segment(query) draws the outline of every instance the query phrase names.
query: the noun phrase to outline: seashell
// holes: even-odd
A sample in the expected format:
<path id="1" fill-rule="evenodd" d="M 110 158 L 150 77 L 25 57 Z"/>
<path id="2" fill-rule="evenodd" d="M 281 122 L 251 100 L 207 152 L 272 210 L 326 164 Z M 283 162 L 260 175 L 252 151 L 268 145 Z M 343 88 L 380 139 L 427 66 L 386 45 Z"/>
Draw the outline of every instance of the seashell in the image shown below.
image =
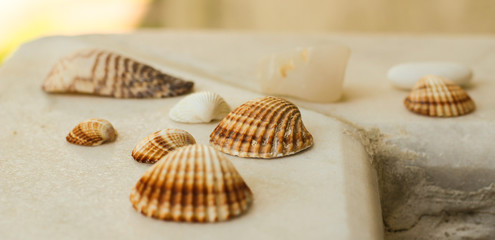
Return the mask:
<path id="1" fill-rule="evenodd" d="M 222 97 L 218 94 L 211 92 L 200 92 L 189 95 L 180 101 L 171 109 L 169 113 L 169 117 L 173 120 L 178 122 L 191 123 L 206 123 L 217 119 L 219 120 L 225 117 L 231 110 L 229 106 Z"/>
<path id="2" fill-rule="evenodd" d="M 189 145 L 173 151 L 147 170 L 131 191 L 130 200 L 134 208 L 146 216 L 164 220 L 195 222 L 214 222 L 227 220 L 239 215 L 246 211 L 252 201 L 252 192 L 229 160 L 221 153 L 206 145 Z"/>
<path id="3" fill-rule="evenodd" d="M 235 109 L 224 118 L 210 135 L 210 142 L 214 148 L 223 152 L 240 157 L 269 158 L 275 158 L 294 154 L 310 147 L 313 143 L 313 137 L 306 129 L 302 121 L 299 109 L 293 104 L 285 99 L 274 97 L 265 97 L 252 100 L 245 103 Z"/>
<path id="4" fill-rule="evenodd" d="M 111 123 L 106 120 L 102 119 L 93 118 L 80 123 L 66 136 L 66 140 L 70 143 L 81 145 L 90 146 L 101 145 L 102 143 L 115 141 L 117 133 Z"/>
<path id="5" fill-rule="evenodd" d="M 104 50 L 94 49 L 85 49 L 63 58 L 55 65 L 45 80 L 42 87 L 44 91 L 58 93 L 80 93 L 89 94 L 119 98 L 157 98 L 170 97 L 184 94 L 190 92 L 193 86 L 193 82 L 186 81 L 161 72 L 147 65 L 116 53 Z"/>
<path id="6" fill-rule="evenodd" d="M 418 81 L 409 95 L 404 101 L 406 108 L 413 112 L 423 115 L 435 117 L 453 117 L 467 114 L 475 110 L 475 103 L 470 97 L 462 88 L 450 81 L 441 77 L 433 75 L 427 75 Z"/>
<path id="7" fill-rule="evenodd" d="M 156 132 L 148 136 L 138 143 L 132 152 L 132 156 L 136 161 L 146 163 L 154 163 L 170 152 L 180 147 L 196 143 L 192 135 L 187 132 L 183 130 L 177 129 L 165 129 Z"/>

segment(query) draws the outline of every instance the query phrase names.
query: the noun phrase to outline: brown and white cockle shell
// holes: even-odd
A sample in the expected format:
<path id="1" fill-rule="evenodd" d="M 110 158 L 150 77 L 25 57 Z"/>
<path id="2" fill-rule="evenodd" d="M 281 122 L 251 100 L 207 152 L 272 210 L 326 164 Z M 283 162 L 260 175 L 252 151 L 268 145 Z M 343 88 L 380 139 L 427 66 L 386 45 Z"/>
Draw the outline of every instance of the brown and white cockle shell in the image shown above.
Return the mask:
<path id="1" fill-rule="evenodd" d="M 104 50 L 96 49 L 85 49 L 63 58 L 54 66 L 42 85 L 43 90 L 47 92 L 60 93 L 79 93 L 121 98 L 157 98 L 170 97 L 185 94 L 191 91 L 193 86 L 193 82 L 183 80 L 158 71 L 152 67 L 116 53 Z"/>
<path id="2" fill-rule="evenodd" d="M 467 114 L 475 110 L 475 104 L 466 91 L 454 83 L 444 78 L 433 75 L 427 75 L 419 80 L 415 85 L 410 93 L 403 102 L 406 108 L 413 112 L 423 115 L 434 117 L 454 117 Z"/>
<path id="3" fill-rule="evenodd" d="M 247 210 L 253 199 L 251 191 L 230 161 L 226 156 L 209 146 L 196 144 L 186 146 L 171 152 L 147 170 L 131 191 L 130 200 L 134 208 L 146 216 L 164 220 L 195 222 L 214 222 L 227 220 L 239 215 Z"/>
<path id="4" fill-rule="evenodd" d="M 302 121 L 301 114 L 297 106 L 284 99 L 275 97 L 264 97 L 249 101 L 236 108 L 223 119 L 210 135 L 210 143 L 216 149 L 229 154 L 241 157 L 266 158 L 273 158 L 291 155 L 306 149 L 313 145 L 313 137 L 306 129 Z"/>
<path id="5" fill-rule="evenodd" d="M 102 119 L 92 118 L 94 119 L 89 119 L 80 123 L 73 128 L 66 137 L 66 140 L 70 143 L 87 146 L 93 146 L 100 145 L 106 142 L 111 142 L 115 140 L 117 136 L 117 132 L 109 121 Z"/>
<path id="6" fill-rule="evenodd" d="M 132 156 L 136 161 L 146 163 L 154 163 L 161 159 L 164 156 L 177 148 L 196 143 L 194 137 L 186 131 L 178 129 L 165 129 L 153 133 L 145 138 L 140 142 L 136 146 L 132 152 Z"/>

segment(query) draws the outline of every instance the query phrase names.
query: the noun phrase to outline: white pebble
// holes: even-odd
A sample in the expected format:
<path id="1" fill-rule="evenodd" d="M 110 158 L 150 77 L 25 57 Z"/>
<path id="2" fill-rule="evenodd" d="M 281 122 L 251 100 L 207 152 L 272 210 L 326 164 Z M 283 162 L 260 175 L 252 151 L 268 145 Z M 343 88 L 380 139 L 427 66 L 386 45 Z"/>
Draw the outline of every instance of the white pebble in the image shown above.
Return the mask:
<path id="1" fill-rule="evenodd" d="M 470 81 L 472 77 L 472 72 L 470 68 L 462 64 L 450 62 L 410 62 L 396 65 L 389 69 L 386 77 L 391 81 L 392 85 L 400 89 L 406 90 L 410 90 L 420 78 L 426 75 L 437 75 L 448 79 L 461 86 L 466 86 Z"/>

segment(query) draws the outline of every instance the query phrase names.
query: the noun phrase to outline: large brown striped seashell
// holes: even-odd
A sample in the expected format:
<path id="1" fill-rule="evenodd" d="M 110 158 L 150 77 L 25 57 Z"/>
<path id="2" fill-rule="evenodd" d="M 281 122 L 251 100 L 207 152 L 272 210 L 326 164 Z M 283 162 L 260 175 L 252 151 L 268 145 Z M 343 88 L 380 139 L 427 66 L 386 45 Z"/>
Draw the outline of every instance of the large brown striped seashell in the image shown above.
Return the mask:
<path id="1" fill-rule="evenodd" d="M 246 211 L 252 202 L 252 192 L 229 160 L 221 153 L 206 145 L 189 145 L 173 151 L 147 170 L 131 191 L 130 200 L 136 210 L 149 217 L 166 220 L 193 222 L 214 222 L 227 220 L 239 215 Z"/>
<path id="2" fill-rule="evenodd" d="M 475 104 L 466 91 L 454 83 L 444 78 L 433 75 L 427 75 L 419 80 L 414 87 L 409 95 L 404 99 L 404 105 L 411 111 L 423 115 L 435 117 L 454 117 L 467 114 L 475 110 Z"/>
<path id="3" fill-rule="evenodd" d="M 240 157 L 267 158 L 272 158 L 281 157 L 297 153 L 312 146 L 313 142 L 313 137 L 306 129 L 302 121 L 299 109 L 293 104 L 285 99 L 274 97 L 265 97 L 252 100 L 245 103 L 235 109 L 224 118 L 210 135 L 210 142 L 214 148 L 223 152 Z"/>
<path id="4" fill-rule="evenodd" d="M 117 133 L 111 123 L 106 120 L 94 118 L 95 119 L 89 119 L 80 123 L 66 136 L 66 140 L 70 143 L 87 146 L 91 146 L 100 145 L 106 142 L 111 142 L 115 140 L 117 136 Z"/>
<path id="5" fill-rule="evenodd" d="M 157 70 L 152 67 L 116 53 L 104 50 L 94 49 L 85 49 L 63 58 L 55 65 L 45 80 L 42 87 L 44 91 L 56 93 L 79 93 L 121 98 L 157 98 L 170 97 L 184 94 L 190 92 L 193 86 L 193 82 L 187 81 L 168 75 Z"/>
<path id="6" fill-rule="evenodd" d="M 148 136 L 138 143 L 132 152 L 132 156 L 136 161 L 146 163 L 154 163 L 170 152 L 177 148 L 196 143 L 192 135 L 187 132 L 183 130 L 177 129 L 165 129 L 156 132 Z"/>

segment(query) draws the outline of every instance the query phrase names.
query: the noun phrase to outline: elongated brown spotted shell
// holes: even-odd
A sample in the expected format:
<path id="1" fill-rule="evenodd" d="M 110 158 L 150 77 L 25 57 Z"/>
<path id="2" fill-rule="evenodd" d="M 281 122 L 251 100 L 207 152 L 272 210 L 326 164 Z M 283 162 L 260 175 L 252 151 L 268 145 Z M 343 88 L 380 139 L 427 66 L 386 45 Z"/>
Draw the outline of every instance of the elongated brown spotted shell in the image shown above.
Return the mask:
<path id="1" fill-rule="evenodd" d="M 55 65 L 45 80 L 42 87 L 44 91 L 48 92 L 63 93 L 79 93 L 113 97 L 120 98 L 157 98 L 170 97 L 184 94 L 190 92 L 193 86 L 193 82 L 185 81 L 161 72 L 145 64 L 136 61 L 127 57 L 108 51 L 96 49 L 85 49 L 63 58 Z"/>
<path id="2" fill-rule="evenodd" d="M 156 132 L 148 136 L 138 143 L 132 152 L 132 156 L 136 161 L 146 163 L 154 163 L 170 152 L 177 148 L 196 143 L 192 135 L 187 132 L 183 130 L 177 129 L 165 129 Z"/>
<path id="3" fill-rule="evenodd" d="M 166 220 L 194 222 L 214 222 L 227 220 L 239 215 L 246 211 L 252 201 L 252 192 L 229 160 L 221 153 L 206 145 L 189 145 L 171 152 L 146 171 L 131 191 L 130 200 L 136 210 L 147 216 L 159 219 Z"/>
<path id="4" fill-rule="evenodd" d="M 66 136 L 66 140 L 71 143 L 80 145 L 91 146 L 100 145 L 106 142 L 111 142 L 116 139 L 117 133 L 111 123 L 106 120 L 94 118 L 95 119 L 89 119 L 80 123 Z"/>
<path id="5" fill-rule="evenodd" d="M 467 114 L 475 110 L 475 104 L 466 91 L 454 83 L 441 77 L 432 75 L 428 75 L 420 79 L 416 84 L 409 95 L 404 101 L 406 108 L 413 112 L 423 115 L 435 117 L 454 117 Z"/>
<path id="6" fill-rule="evenodd" d="M 313 142 L 313 137 L 306 129 L 302 121 L 299 109 L 293 104 L 285 99 L 274 97 L 265 97 L 252 100 L 245 103 L 235 109 L 224 118 L 210 135 L 210 143 L 216 149 L 229 154 L 242 157 L 267 158 L 272 158 L 285 156 L 297 153 L 312 146 Z"/>

